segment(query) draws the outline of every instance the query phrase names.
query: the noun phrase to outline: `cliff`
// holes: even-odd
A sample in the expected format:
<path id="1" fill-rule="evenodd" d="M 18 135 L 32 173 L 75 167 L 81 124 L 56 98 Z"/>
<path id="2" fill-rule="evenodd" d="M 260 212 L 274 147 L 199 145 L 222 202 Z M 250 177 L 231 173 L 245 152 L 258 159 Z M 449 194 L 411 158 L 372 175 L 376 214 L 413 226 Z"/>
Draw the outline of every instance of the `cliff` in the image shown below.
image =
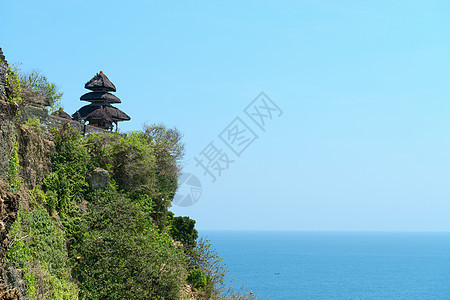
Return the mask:
<path id="1" fill-rule="evenodd" d="M 6 261 L 6 252 L 9 243 L 8 236 L 9 230 L 16 219 L 19 206 L 20 198 L 19 194 L 15 194 L 8 192 L 8 187 L 4 180 L 8 174 L 9 162 L 9 157 L 14 145 L 15 131 L 15 123 L 18 106 L 13 103 L 6 102 L 6 82 L 7 66 L 0 62 L 0 155 L 0 234 L 0 299 L 21 299 L 21 296 L 24 292 L 23 282 L 15 269 L 8 265 Z M 5 61 L 0 47 L 0 60 Z"/>
<path id="2" fill-rule="evenodd" d="M 10 75 L 0 47 L 0 123 L 0 299 L 176 299 L 185 298 L 206 299 L 219 298 L 223 284 L 225 269 L 217 253 L 210 249 L 210 244 L 198 238 L 195 221 L 187 217 L 175 217 L 169 209 L 177 188 L 184 147 L 181 141 L 181 132 L 161 125 L 145 126 L 142 130 L 119 134 L 48 114 L 46 107 L 49 103 L 41 94 L 25 88 L 13 97 L 14 88 L 5 78 Z"/>

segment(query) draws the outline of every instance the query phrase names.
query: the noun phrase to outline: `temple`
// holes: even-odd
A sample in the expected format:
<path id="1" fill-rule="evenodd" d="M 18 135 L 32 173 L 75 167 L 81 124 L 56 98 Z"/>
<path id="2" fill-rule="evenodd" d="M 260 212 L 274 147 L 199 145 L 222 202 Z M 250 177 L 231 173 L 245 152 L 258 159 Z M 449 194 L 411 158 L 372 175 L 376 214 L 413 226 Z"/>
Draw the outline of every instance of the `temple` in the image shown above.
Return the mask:
<path id="1" fill-rule="evenodd" d="M 118 129 L 118 122 L 130 120 L 130 117 L 125 113 L 111 105 L 111 103 L 121 103 L 121 100 L 109 92 L 116 92 L 116 88 L 113 84 L 101 70 L 100 73 L 96 74 L 92 79 L 85 84 L 85 88 L 92 91 L 81 96 L 79 100 L 91 102 L 91 104 L 82 107 L 72 115 L 72 119 L 80 121 L 89 122 L 88 125 L 99 127 L 108 130 L 113 130 L 113 123 Z"/>

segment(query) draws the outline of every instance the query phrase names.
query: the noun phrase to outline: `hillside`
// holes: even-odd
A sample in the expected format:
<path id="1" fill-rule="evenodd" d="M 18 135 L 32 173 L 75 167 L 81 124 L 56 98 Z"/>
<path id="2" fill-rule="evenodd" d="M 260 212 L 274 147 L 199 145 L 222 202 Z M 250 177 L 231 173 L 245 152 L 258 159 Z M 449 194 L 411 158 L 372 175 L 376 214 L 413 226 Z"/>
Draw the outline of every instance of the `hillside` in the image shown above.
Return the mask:
<path id="1" fill-rule="evenodd" d="M 194 221 L 187 217 L 176 217 L 170 212 L 171 202 L 176 192 L 184 149 L 180 132 L 161 125 L 144 126 L 142 130 L 125 133 L 107 131 L 49 114 L 53 100 L 42 90 L 51 85 L 45 79 L 39 89 L 25 81 L 20 71 L 12 69 L 1 55 L 0 74 L 0 193 L 1 204 L 0 299 L 190 299 L 245 298 L 225 290 L 224 281 L 226 269 L 217 253 L 206 240 L 199 238 Z"/>

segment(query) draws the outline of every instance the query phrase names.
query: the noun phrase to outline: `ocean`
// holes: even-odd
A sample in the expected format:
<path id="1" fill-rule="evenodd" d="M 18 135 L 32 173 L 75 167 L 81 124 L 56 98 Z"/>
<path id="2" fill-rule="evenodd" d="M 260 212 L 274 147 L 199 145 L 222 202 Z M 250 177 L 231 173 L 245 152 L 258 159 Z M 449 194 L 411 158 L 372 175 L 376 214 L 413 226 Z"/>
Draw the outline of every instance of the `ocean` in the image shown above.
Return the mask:
<path id="1" fill-rule="evenodd" d="M 260 299 L 450 299 L 450 233 L 390 233 L 368 232 L 275 232 L 241 231 L 204 231 L 199 234 L 209 239 L 227 264 L 230 276 L 227 280 L 233 279 L 235 287 L 240 287 L 242 283 Z"/>

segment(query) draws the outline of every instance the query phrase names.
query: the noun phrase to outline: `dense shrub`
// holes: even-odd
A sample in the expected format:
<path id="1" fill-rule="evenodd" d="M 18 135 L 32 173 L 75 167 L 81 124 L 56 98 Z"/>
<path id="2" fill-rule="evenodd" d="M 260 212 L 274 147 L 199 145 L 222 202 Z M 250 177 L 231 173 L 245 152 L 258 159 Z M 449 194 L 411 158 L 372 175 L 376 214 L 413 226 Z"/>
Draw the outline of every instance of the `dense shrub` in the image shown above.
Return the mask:
<path id="1" fill-rule="evenodd" d="M 22 100 L 21 95 L 22 87 L 18 74 L 18 68 L 14 67 L 12 68 L 8 66 L 8 72 L 6 78 L 6 91 L 7 101 L 14 103 L 20 102 Z M 1 59 L 0 63 L 5 64 Z"/>
<path id="2" fill-rule="evenodd" d="M 70 280 L 70 264 L 67 253 L 64 233 L 55 223 L 48 214 L 45 209 L 38 207 L 30 211 L 26 211 L 22 208 L 18 213 L 18 217 L 13 226 L 10 232 L 10 245 L 7 255 L 7 260 L 16 267 L 24 270 L 24 274 L 27 284 L 27 295 L 29 299 L 77 299 L 78 291 L 76 286 Z"/>
<path id="3" fill-rule="evenodd" d="M 169 231 L 174 240 L 181 242 L 188 253 L 192 251 L 197 244 L 198 232 L 195 228 L 195 220 L 188 218 L 190 217 L 184 216 L 174 217 L 173 213 L 169 212 L 168 216 L 169 224 Z"/>
<path id="4" fill-rule="evenodd" d="M 18 149 L 17 142 L 15 139 L 13 147 L 12 152 L 9 159 L 9 166 L 7 179 L 9 186 L 9 190 L 14 193 L 17 193 L 20 188 L 20 176 L 19 178 L 20 169 L 18 153 Z"/>
<path id="5" fill-rule="evenodd" d="M 128 193 L 130 197 L 143 206 L 147 211 L 151 211 L 151 215 L 159 229 L 166 227 L 167 213 L 177 189 L 178 175 L 181 167 L 180 162 L 184 152 L 184 146 L 181 142 L 181 135 L 176 129 L 169 129 L 161 125 L 144 126 L 142 131 L 131 132 L 125 135 L 114 133 L 90 135 L 87 142 L 88 151 L 95 166 L 104 168 L 111 172 L 113 178 L 120 189 Z"/>
<path id="6" fill-rule="evenodd" d="M 55 209 L 60 212 L 68 212 L 76 203 L 87 189 L 88 185 L 85 179 L 87 174 L 90 169 L 90 158 L 81 135 L 76 129 L 67 124 L 53 131 L 55 146 L 55 151 L 51 156 L 53 171 L 45 180 L 43 186 L 47 192 L 46 205 L 51 209 Z"/>
<path id="7" fill-rule="evenodd" d="M 15 70 L 18 75 L 21 87 L 24 88 L 30 89 L 34 92 L 45 97 L 50 105 L 50 112 L 58 110 L 61 106 L 61 99 L 63 95 L 55 84 L 48 81 L 47 77 L 37 70 L 35 70 L 25 73 L 21 71 L 17 66 Z"/>
<path id="8" fill-rule="evenodd" d="M 85 299 L 153 299 L 157 297 L 168 299 L 179 299 L 182 285 L 187 275 L 185 270 L 186 258 L 182 250 L 174 245 L 171 238 L 165 234 L 160 233 L 149 221 L 150 216 L 143 211 L 140 207 L 119 193 L 110 189 L 102 193 L 95 193 L 91 200 L 93 204 L 85 219 L 88 230 L 76 250 L 78 261 L 74 272 L 80 283 L 81 297 Z"/>

